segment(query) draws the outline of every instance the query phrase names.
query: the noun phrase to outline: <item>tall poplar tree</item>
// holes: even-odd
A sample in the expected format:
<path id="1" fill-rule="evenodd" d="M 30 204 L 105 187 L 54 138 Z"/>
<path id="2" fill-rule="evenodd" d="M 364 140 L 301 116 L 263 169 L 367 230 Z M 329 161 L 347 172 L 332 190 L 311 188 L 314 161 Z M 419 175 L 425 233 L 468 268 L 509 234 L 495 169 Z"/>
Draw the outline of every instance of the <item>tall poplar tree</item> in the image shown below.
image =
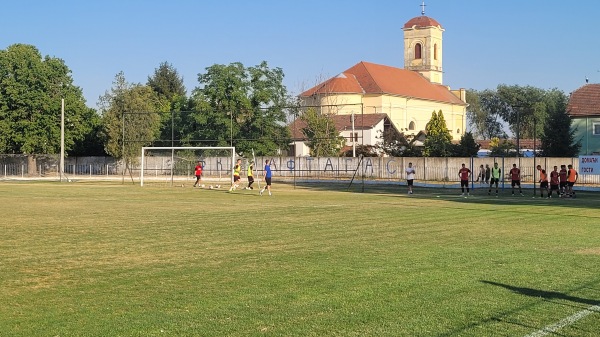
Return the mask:
<path id="1" fill-rule="evenodd" d="M 426 137 L 423 154 L 427 157 L 446 157 L 452 155 L 452 145 L 451 143 L 452 137 L 445 121 L 442 111 L 441 110 L 437 113 L 433 110 L 432 116 L 425 129 L 427 134 Z"/>

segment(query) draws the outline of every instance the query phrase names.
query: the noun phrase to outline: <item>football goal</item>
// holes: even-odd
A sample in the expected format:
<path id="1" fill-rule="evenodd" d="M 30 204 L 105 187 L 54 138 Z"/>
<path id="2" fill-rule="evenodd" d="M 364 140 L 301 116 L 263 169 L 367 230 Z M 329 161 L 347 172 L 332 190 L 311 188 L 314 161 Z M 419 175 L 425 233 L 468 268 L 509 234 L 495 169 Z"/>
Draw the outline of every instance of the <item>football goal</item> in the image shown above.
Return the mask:
<path id="1" fill-rule="evenodd" d="M 235 147 L 142 147 L 140 171 L 140 185 L 143 186 L 149 184 L 158 184 L 166 186 L 183 186 L 188 185 L 192 187 L 196 180 L 195 171 L 196 164 L 200 161 L 203 168 L 202 179 L 202 183 L 211 186 L 230 185 L 233 180 L 233 174 L 232 169 L 235 162 Z"/>

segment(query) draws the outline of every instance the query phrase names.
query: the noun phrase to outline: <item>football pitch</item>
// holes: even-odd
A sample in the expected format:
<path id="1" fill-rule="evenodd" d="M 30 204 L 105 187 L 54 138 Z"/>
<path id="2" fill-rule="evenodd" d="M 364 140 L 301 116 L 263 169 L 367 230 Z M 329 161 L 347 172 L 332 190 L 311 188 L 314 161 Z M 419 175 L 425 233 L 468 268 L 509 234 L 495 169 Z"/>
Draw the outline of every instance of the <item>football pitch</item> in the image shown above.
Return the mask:
<path id="1" fill-rule="evenodd" d="M 532 190 L 524 190 L 526 197 L 512 197 L 507 189 L 497 198 L 477 189 L 467 198 L 460 197 L 459 189 L 415 189 L 415 194 L 407 196 L 405 187 L 366 185 L 355 184 L 347 191 L 347 184 L 293 186 L 275 182 L 272 196 L 259 196 L 257 190 L 228 193 L 225 188 L 216 190 L 109 183 L 0 182 L 1 241 L 0 248 L 0 336 L 471 336 L 598 336 L 600 321 L 600 192 L 579 192 L 577 199 L 532 199 Z"/>

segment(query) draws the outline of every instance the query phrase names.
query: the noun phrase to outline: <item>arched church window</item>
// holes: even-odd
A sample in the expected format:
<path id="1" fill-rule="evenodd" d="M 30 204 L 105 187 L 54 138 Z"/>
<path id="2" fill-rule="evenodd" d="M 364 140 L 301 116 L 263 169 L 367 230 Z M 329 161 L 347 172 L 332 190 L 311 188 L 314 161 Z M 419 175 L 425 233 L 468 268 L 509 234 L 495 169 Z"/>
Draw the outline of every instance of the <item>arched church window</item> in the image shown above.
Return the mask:
<path id="1" fill-rule="evenodd" d="M 420 43 L 417 43 L 415 46 L 415 59 L 420 59 L 422 58 L 421 53 L 422 55 L 422 47 Z"/>
<path id="2" fill-rule="evenodd" d="M 437 44 L 434 44 L 434 60 L 437 60 L 438 59 L 437 48 Z"/>
<path id="3" fill-rule="evenodd" d="M 415 130 L 416 126 L 414 122 L 415 121 L 411 121 L 409 124 L 409 130 Z"/>

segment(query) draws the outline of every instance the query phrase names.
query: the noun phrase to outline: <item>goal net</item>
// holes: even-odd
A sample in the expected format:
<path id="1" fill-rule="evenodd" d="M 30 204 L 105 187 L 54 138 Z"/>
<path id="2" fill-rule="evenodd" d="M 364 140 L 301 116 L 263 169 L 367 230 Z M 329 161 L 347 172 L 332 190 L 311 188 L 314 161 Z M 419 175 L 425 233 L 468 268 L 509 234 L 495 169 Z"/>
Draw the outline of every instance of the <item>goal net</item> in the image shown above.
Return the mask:
<path id="1" fill-rule="evenodd" d="M 196 180 L 195 173 L 195 168 L 199 160 L 203 167 L 202 180 L 201 184 L 208 186 L 229 186 L 233 180 L 233 174 L 232 169 L 235 162 L 235 147 L 143 147 L 141 155 L 140 174 L 140 185 L 142 186 L 150 184 L 168 186 L 193 186 Z"/>

